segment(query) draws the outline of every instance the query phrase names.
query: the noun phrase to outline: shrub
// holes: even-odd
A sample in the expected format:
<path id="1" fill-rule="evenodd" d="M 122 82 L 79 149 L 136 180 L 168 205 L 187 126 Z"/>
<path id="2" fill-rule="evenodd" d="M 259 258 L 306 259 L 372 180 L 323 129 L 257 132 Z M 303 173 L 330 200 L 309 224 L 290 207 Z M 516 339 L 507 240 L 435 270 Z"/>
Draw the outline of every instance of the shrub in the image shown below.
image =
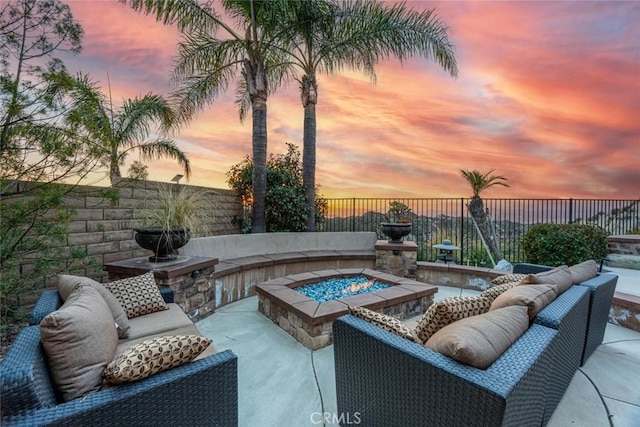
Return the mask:
<path id="1" fill-rule="evenodd" d="M 599 260 L 607 256 L 608 250 L 605 231 L 600 227 L 592 225 L 578 224 L 538 224 L 529 228 L 522 240 L 522 246 L 527 262 L 552 266 L 565 265 L 573 265 L 590 259 Z"/>
<path id="2" fill-rule="evenodd" d="M 306 221 L 308 210 L 302 176 L 302 166 L 299 151 L 295 145 L 287 142 L 287 153 L 278 155 L 270 154 L 267 163 L 267 190 L 265 203 L 266 232 L 297 232 L 306 230 Z M 252 159 L 247 156 L 242 162 L 233 166 L 227 173 L 227 182 L 231 188 L 240 194 L 246 209 L 243 218 L 234 218 L 234 223 L 240 226 L 243 233 L 251 230 L 251 215 L 250 211 L 252 192 L 252 178 L 253 164 Z M 319 229 L 326 217 L 327 201 L 319 193 L 316 187 L 316 225 Z"/>

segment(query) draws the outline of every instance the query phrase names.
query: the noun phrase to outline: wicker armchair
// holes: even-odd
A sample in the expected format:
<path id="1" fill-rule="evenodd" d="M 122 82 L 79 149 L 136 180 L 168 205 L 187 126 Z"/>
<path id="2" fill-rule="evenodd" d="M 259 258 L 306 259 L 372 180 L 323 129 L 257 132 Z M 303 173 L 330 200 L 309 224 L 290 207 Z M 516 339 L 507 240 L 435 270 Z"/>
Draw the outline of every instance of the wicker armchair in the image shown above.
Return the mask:
<path id="1" fill-rule="evenodd" d="M 28 326 L 21 331 L 0 366 L 1 426 L 40 426 L 44 425 L 67 426 L 111 426 L 121 424 L 140 426 L 177 425 L 204 426 L 238 426 L 238 399 L 237 358 L 229 349 L 134 382 L 108 387 L 83 397 L 64 403 L 60 403 L 53 386 L 41 344 L 39 326 Z M 57 308 L 61 302 L 55 291 L 45 291 L 32 312 L 31 322 L 38 323 L 40 318 Z M 170 301 L 174 298 L 165 291 L 163 295 Z"/>

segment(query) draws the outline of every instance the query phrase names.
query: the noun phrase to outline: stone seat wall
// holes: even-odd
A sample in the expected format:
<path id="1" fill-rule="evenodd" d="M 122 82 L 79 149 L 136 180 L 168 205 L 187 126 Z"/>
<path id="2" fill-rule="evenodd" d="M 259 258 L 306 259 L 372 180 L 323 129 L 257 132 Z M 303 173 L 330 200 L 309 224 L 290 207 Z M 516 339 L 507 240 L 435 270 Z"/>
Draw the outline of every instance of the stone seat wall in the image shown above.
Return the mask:
<path id="1" fill-rule="evenodd" d="M 254 285 L 272 279 L 305 272 L 351 268 L 375 268 L 376 257 L 374 247 L 376 240 L 376 232 L 351 233 L 324 232 L 322 233 L 269 233 L 261 234 L 216 236 L 192 239 L 185 247 L 180 250 L 181 255 L 215 257 L 219 260 L 213 275 L 215 290 L 215 309 L 255 294 Z"/>

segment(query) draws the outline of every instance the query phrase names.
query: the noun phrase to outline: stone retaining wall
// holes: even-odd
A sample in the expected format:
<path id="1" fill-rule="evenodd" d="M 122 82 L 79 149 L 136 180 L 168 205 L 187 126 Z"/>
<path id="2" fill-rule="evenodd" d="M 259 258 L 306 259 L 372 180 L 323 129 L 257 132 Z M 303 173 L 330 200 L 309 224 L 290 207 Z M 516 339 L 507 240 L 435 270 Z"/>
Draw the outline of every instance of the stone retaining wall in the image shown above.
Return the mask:
<path id="1" fill-rule="evenodd" d="M 640 235 L 613 235 L 607 237 L 607 239 L 609 254 L 607 257 L 606 264 L 613 267 L 633 269 L 640 270 Z"/>

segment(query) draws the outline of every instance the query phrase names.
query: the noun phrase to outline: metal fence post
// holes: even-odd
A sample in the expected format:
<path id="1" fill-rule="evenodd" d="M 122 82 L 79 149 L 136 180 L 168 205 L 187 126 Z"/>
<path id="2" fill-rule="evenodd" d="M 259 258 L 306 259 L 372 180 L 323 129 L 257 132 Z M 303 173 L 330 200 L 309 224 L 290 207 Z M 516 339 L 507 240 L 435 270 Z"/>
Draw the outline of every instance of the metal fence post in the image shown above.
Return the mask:
<path id="1" fill-rule="evenodd" d="M 569 200 L 569 221 L 568 219 L 569 224 L 572 224 L 574 221 L 573 204 L 573 200 L 571 197 Z"/>
<path id="2" fill-rule="evenodd" d="M 461 249 L 460 252 L 460 260 L 461 264 L 464 264 L 465 245 L 464 244 L 464 212 L 465 214 L 464 207 L 464 198 L 460 198 L 461 205 L 460 218 L 461 223 L 460 226 L 460 245 L 459 245 Z"/>

